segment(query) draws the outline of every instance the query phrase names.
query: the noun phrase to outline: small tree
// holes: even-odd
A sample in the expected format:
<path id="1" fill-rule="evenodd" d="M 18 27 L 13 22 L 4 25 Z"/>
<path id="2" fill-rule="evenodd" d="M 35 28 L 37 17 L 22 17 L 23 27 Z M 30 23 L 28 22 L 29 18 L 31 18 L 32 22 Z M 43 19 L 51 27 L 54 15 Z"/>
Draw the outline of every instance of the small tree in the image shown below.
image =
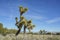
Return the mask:
<path id="1" fill-rule="evenodd" d="M 40 30 L 39 33 L 42 34 L 46 34 L 46 31 L 44 30 Z"/>

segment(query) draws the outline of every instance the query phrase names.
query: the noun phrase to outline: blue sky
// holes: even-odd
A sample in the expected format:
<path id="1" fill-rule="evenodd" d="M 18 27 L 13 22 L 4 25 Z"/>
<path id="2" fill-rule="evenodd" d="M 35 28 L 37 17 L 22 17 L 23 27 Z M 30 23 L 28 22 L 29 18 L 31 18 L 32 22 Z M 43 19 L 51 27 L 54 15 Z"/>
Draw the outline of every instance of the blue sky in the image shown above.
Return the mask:
<path id="1" fill-rule="evenodd" d="M 24 17 L 28 20 L 32 19 L 33 24 L 37 25 L 36 26 L 32 31 L 36 32 L 40 30 L 44 30 L 43 29 L 47 31 L 49 31 L 60 32 L 60 0 L 0 0 L 0 23 L 3 23 L 4 27 L 9 28 L 17 29 L 17 27 L 15 25 L 15 17 L 18 17 L 19 19 L 19 6 L 27 7 L 28 9 L 28 10 L 24 15 Z M 22 29 L 23 31 L 23 28 Z"/>

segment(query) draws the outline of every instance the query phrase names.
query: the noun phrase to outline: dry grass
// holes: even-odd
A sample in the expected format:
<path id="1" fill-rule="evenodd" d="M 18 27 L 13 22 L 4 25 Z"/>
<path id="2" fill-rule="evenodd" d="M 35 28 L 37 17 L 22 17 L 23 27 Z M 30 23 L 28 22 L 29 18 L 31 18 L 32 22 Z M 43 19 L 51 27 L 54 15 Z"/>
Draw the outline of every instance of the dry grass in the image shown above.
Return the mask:
<path id="1" fill-rule="evenodd" d="M 9 34 L 5 36 L 0 35 L 0 40 L 60 40 L 60 35 L 38 35 L 26 34 L 20 34 L 17 36 L 16 36 L 13 34 Z"/>

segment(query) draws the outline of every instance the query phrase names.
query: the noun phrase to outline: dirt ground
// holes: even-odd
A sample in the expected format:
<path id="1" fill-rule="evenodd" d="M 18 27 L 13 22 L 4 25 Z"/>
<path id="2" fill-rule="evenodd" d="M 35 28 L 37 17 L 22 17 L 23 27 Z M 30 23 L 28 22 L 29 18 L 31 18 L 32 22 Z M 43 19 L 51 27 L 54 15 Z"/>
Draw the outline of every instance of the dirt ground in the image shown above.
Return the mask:
<path id="1" fill-rule="evenodd" d="M 17 36 L 14 35 L 16 34 L 9 34 L 5 36 L 1 35 L 0 36 L 0 40 L 60 40 L 60 35 L 39 35 L 27 34 L 20 34 Z"/>

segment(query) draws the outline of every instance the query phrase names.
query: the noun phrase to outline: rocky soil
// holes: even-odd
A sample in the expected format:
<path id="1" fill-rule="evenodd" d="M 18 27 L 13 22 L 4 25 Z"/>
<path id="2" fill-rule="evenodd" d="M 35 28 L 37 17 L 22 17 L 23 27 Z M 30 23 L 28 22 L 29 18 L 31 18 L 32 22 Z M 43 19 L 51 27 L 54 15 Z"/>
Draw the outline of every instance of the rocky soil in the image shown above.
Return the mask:
<path id="1" fill-rule="evenodd" d="M 4 36 L 0 34 L 0 40 L 60 40 L 60 35 L 39 35 L 27 34 L 20 34 L 17 36 L 14 35 L 16 34 L 9 34 L 5 36 Z"/>

